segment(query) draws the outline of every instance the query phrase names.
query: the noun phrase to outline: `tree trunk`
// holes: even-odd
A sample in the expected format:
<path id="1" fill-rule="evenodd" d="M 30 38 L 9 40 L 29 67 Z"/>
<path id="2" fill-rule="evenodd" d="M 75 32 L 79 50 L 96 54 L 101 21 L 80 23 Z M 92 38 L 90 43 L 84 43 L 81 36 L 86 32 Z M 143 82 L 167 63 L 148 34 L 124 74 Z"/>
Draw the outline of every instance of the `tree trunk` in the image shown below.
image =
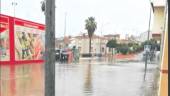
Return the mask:
<path id="1" fill-rule="evenodd" d="M 112 58 L 113 56 L 113 47 L 112 49 Z"/>
<path id="2" fill-rule="evenodd" d="M 111 58 L 112 56 L 111 61 L 113 61 L 113 47 L 112 49 L 112 54 Z"/>
<path id="3" fill-rule="evenodd" d="M 45 96 L 55 96 L 55 0 L 46 0 L 45 17 L 46 26 L 45 39 Z"/>
<path id="4" fill-rule="evenodd" d="M 89 54 L 91 58 L 91 36 L 89 39 Z"/>

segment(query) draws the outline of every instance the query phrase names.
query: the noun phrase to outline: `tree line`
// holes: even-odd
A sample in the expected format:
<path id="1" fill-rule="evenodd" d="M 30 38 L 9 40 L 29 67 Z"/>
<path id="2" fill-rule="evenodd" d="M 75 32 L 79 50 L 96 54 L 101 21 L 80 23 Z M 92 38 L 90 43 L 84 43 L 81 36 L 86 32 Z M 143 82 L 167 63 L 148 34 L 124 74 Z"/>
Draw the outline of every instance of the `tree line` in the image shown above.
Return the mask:
<path id="1" fill-rule="evenodd" d="M 133 43 L 123 44 L 117 43 L 117 40 L 115 39 L 111 39 L 113 40 L 109 40 L 106 45 L 108 48 L 112 49 L 112 55 L 113 53 L 113 48 L 116 49 L 116 53 L 127 54 L 136 53 L 140 52 L 144 50 L 144 46 L 147 44 L 151 45 L 151 50 L 155 50 L 160 51 L 160 45 L 161 44 L 157 43 L 157 41 L 153 39 L 149 40 L 147 40 L 141 43 L 142 44 L 137 43 Z"/>

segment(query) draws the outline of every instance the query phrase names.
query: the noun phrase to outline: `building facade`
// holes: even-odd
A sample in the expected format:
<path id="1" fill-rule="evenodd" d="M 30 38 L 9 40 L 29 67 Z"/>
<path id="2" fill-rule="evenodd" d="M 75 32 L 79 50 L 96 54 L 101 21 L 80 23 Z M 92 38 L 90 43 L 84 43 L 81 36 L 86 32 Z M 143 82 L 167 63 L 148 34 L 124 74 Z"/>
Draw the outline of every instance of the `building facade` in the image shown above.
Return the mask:
<path id="1" fill-rule="evenodd" d="M 107 51 L 106 44 L 108 40 L 106 38 L 95 35 L 93 35 L 91 43 L 91 51 L 92 55 L 103 55 L 107 53 Z M 73 46 L 76 46 L 78 48 L 81 55 L 86 54 L 90 53 L 89 52 L 89 38 L 87 34 L 82 34 L 82 35 L 74 37 L 72 40 L 70 44 Z"/>
<path id="2" fill-rule="evenodd" d="M 164 14 L 165 10 L 164 12 L 165 8 L 165 0 L 155 0 L 153 1 L 154 9 L 154 17 L 153 26 L 151 34 L 151 38 L 157 40 L 157 43 L 160 43 L 161 41 L 161 36 L 163 32 L 164 21 L 165 19 L 163 18 L 165 18 Z"/>
<path id="3" fill-rule="evenodd" d="M 136 41 L 140 43 L 146 41 L 147 39 L 148 32 L 143 32 L 141 33 L 137 36 L 135 38 Z"/>
<path id="4" fill-rule="evenodd" d="M 121 44 L 136 43 L 137 43 L 137 42 L 134 36 L 130 36 L 129 38 L 125 39 L 120 39 L 120 34 L 110 34 L 102 36 L 99 36 L 94 34 L 91 41 L 91 53 L 93 56 L 97 56 L 102 55 L 102 56 L 106 55 L 111 54 L 112 50 L 107 47 L 106 45 L 109 40 L 116 39 L 117 41 L 117 43 Z M 69 36 L 71 37 L 65 37 L 65 41 L 64 38 L 56 38 L 56 48 L 57 48 L 61 49 L 66 47 L 69 48 L 73 48 L 73 46 L 76 46 L 77 50 L 78 49 L 81 56 L 84 55 L 89 54 L 89 38 L 87 33 L 84 33 L 74 37 Z M 68 44 L 67 45 L 67 46 L 64 45 Z"/>

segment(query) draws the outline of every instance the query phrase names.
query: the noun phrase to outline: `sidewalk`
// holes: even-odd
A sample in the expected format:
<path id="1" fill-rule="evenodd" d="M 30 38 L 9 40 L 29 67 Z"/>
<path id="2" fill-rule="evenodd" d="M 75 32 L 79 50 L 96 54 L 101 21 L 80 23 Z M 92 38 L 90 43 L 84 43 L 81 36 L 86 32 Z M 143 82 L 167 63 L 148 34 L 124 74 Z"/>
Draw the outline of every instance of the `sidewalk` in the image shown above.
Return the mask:
<path id="1" fill-rule="evenodd" d="M 117 62 L 138 62 L 142 60 L 142 55 L 143 57 L 142 52 L 139 53 L 131 54 L 122 55 L 124 54 L 117 54 L 113 55 L 113 59 L 111 54 L 100 57 L 80 57 L 80 60 L 90 60 L 88 59 L 94 60 L 98 60 L 100 58 L 105 58 L 107 60 L 112 60 L 112 59 L 116 61 Z"/>
<path id="2" fill-rule="evenodd" d="M 121 54 L 117 54 L 112 57 L 115 59 L 116 59 L 116 61 L 120 62 L 124 61 L 122 62 L 132 61 L 136 61 L 137 59 L 137 54 L 129 54 L 125 55 Z"/>
<path id="3" fill-rule="evenodd" d="M 117 54 L 113 56 L 113 58 L 118 59 L 130 59 L 134 58 L 136 54 L 129 54 L 125 55 L 121 54 Z"/>
<path id="4" fill-rule="evenodd" d="M 114 60 L 115 58 L 117 62 L 118 61 L 119 63 L 119 61 L 122 62 L 135 61 L 136 62 L 137 60 L 137 62 L 142 60 L 142 55 L 143 57 L 142 53 L 143 54 L 142 52 L 138 53 L 133 54 L 135 53 L 131 54 L 127 54 L 125 55 L 121 54 L 117 54 L 113 56 Z"/>

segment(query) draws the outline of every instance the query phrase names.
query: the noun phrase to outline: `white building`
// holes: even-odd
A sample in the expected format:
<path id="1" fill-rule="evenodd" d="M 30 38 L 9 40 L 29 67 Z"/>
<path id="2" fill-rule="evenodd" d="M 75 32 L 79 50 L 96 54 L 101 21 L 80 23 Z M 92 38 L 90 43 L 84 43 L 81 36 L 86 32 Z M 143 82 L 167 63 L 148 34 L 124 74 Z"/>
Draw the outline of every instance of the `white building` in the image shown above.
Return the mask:
<path id="1" fill-rule="evenodd" d="M 143 42 L 147 40 L 148 32 L 143 32 L 141 33 L 140 34 L 140 35 L 136 37 L 136 41 L 141 42 Z"/>
<path id="2" fill-rule="evenodd" d="M 93 35 L 91 43 L 91 52 L 93 55 L 97 55 L 101 54 L 103 55 L 107 53 L 107 51 L 106 44 L 108 40 L 104 37 L 96 36 L 98 35 Z M 89 38 L 87 34 L 83 34 L 79 36 L 77 36 L 72 39 L 70 44 L 73 46 L 76 46 L 79 50 L 81 55 L 82 54 L 88 54 L 89 52 Z"/>

